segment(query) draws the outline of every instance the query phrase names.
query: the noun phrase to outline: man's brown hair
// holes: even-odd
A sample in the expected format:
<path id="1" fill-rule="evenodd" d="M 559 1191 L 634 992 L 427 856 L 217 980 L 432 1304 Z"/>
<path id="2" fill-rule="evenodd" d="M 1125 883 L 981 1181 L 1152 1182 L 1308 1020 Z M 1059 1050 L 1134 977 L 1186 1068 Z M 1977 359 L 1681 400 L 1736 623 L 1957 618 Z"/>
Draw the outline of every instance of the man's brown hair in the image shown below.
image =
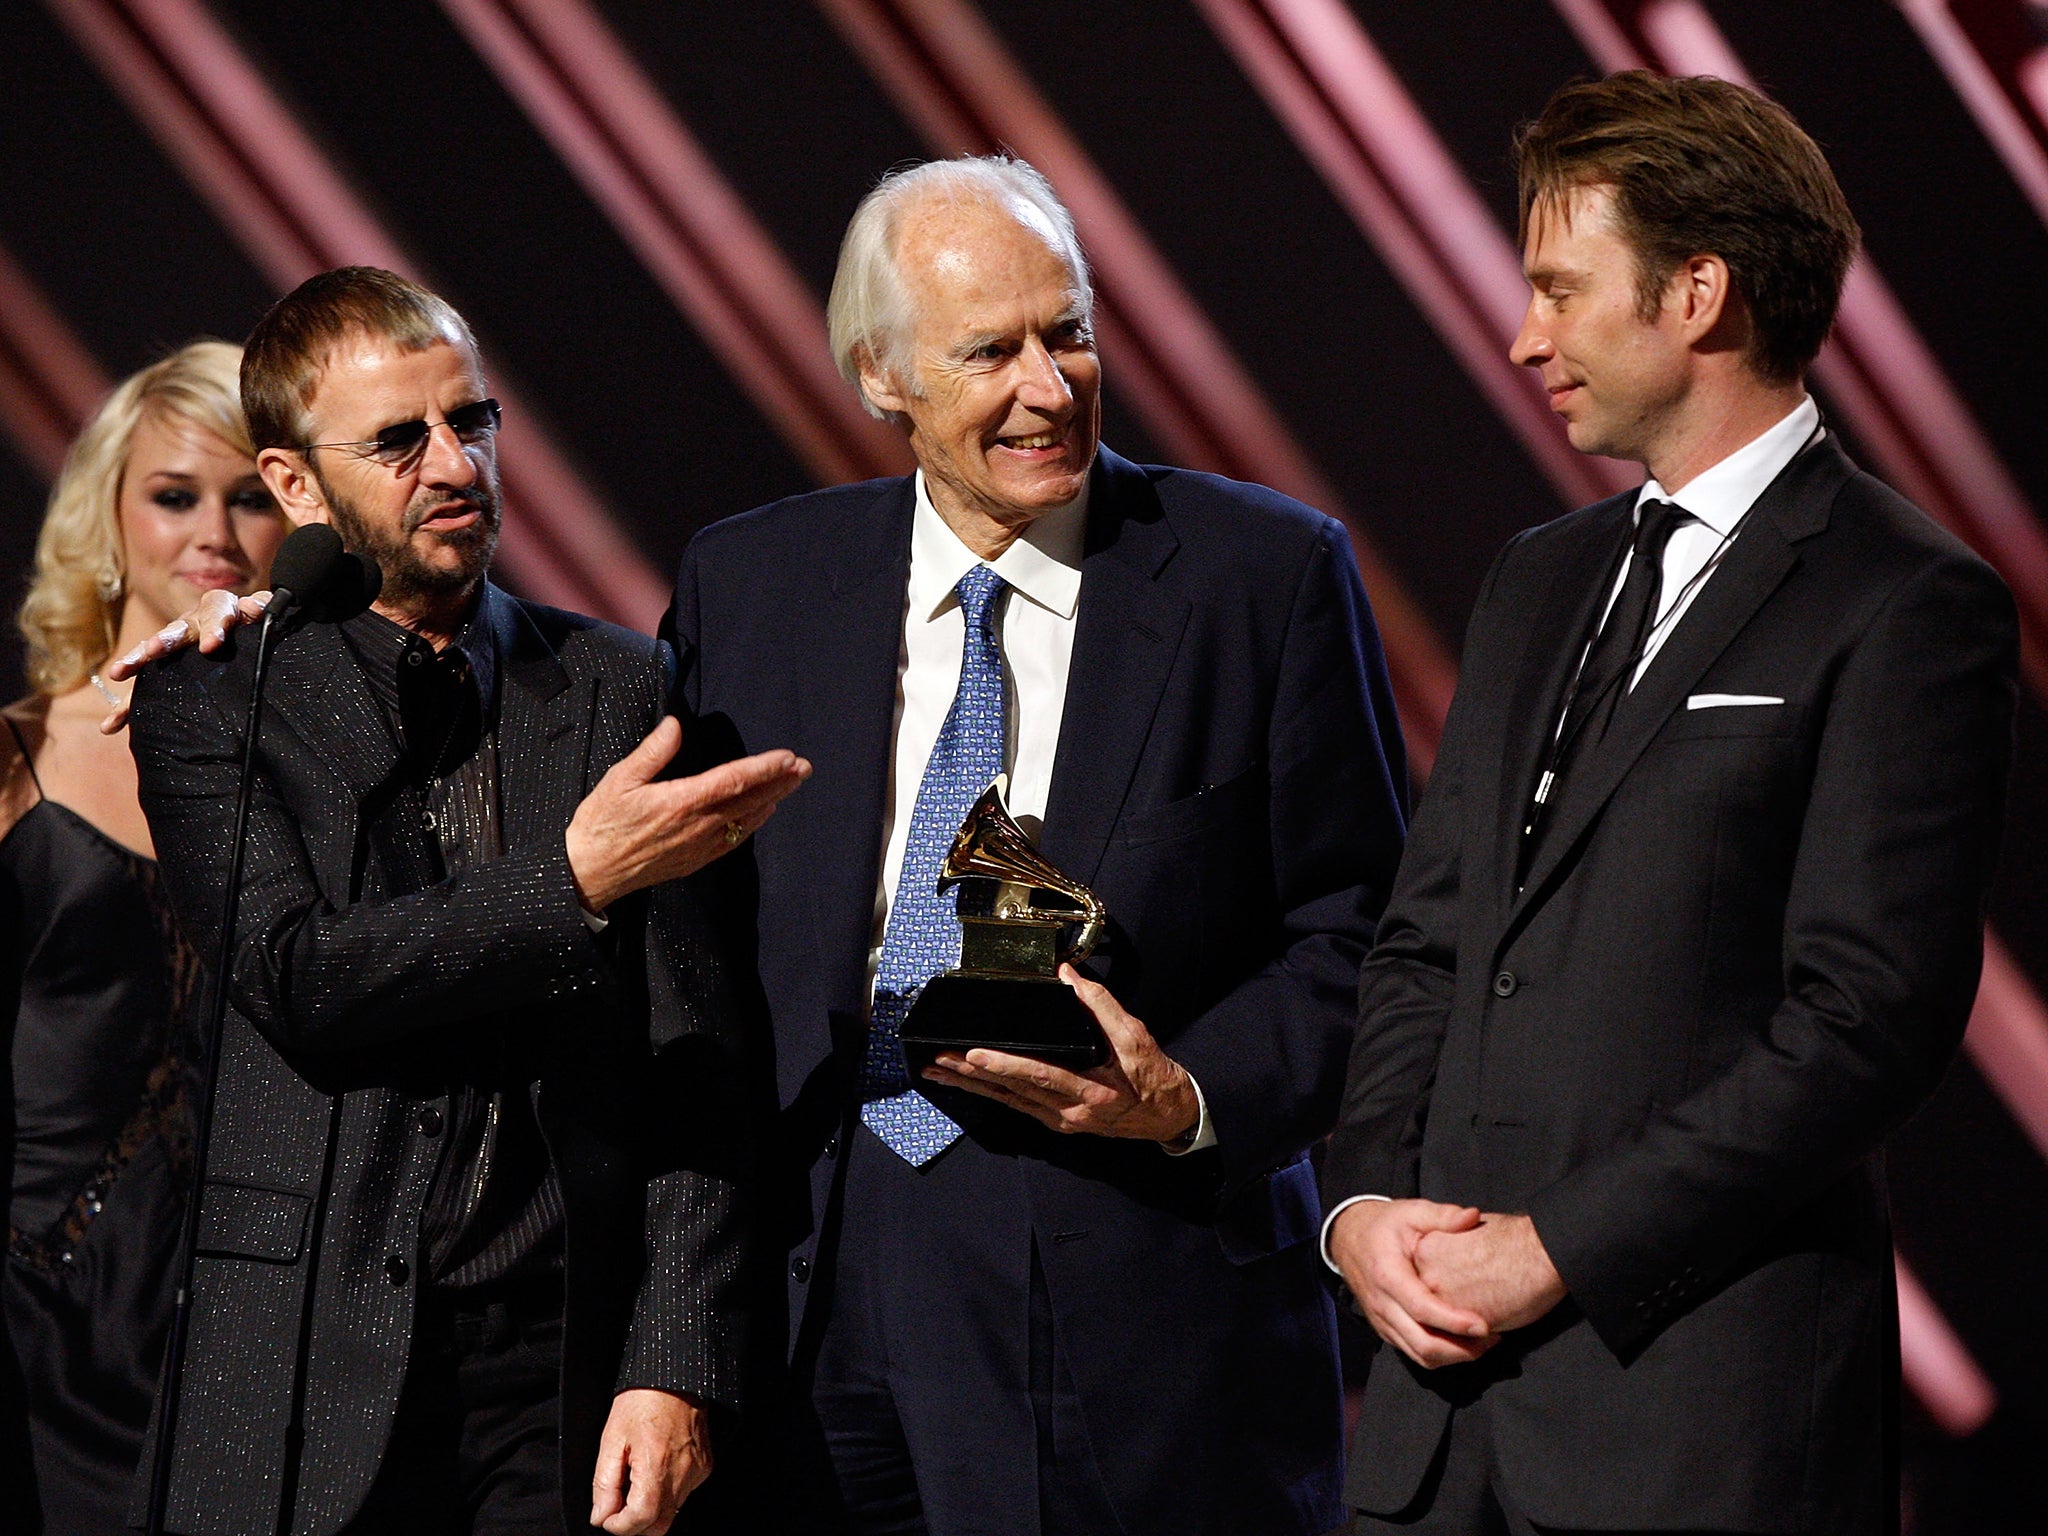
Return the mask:
<path id="1" fill-rule="evenodd" d="M 389 341 L 411 352 L 445 341 L 467 347 L 473 357 L 478 355 L 474 336 L 458 312 L 438 295 L 388 270 L 350 265 L 316 275 L 275 303 L 259 321 L 245 343 L 240 373 L 241 400 L 255 449 L 305 447 L 312 427 L 306 414 L 331 351 L 343 339 L 361 334 Z"/>
<path id="2" fill-rule="evenodd" d="M 1638 303 L 1644 319 L 1654 318 L 1670 275 L 1693 256 L 1720 256 L 1752 317 L 1756 333 L 1751 363 L 1765 379 L 1788 382 L 1801 376 L 1827 337 L 1859 238 L 1859 228 L 1820 149 L 1783 108 L 1744 87 L 1711 77 L 1673 78 L 1636 70 L 1563 88 L 1517 137 L 1521 242 L 1526 247 L 1531 216 L 1539 204 L 1562 213 L 1577 188 L 1609 186 L 1617 228 L 1636 254 Z"/>

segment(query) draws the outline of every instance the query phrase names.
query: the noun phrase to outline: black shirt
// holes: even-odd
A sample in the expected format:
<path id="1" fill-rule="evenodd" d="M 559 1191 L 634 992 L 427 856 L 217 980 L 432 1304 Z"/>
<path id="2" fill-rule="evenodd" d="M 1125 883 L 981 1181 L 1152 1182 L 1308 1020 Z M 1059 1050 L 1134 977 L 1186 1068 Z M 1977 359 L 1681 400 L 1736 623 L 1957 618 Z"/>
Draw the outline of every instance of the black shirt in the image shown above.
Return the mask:
<path id="1" fill-rule="evenodd" d="M 424 1276 L 431 1285 L 455 1289 L 520 1275 L 559 1271 L 562 1260 L 561 1192 L 533 1106 L 537 1054 L 510 1024 L 483 1020 L 471 1025 L 461 1080 L 450 1082 L 444 1148 L 422 1216 L 421 1249 Z M 498 660 L 493 635 L 478 611 L 450 645 L 438 654 L 428 640 L 370 610 L 341 627 L 402 747 L 400 779 L 422 795 L 425 824 L 434 835 L 446 877 L 503 854 L 496 736 Z"/>

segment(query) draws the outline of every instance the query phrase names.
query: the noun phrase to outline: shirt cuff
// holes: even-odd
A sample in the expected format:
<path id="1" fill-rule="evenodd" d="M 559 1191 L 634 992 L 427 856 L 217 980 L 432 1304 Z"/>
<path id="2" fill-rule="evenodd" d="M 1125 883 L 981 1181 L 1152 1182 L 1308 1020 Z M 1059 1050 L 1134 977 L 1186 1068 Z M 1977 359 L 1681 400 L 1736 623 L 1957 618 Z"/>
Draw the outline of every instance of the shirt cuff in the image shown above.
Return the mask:
<path id="1" fill-rule="evenodd" d="M 1348 1198 L 1338 1203 L 1328 1214 L 1323 1223 L 1319 1240 L 1319 1249 L 1324 1263 L 1334 1273 L 1342 1273 L 1331 1256 L 1328 1245 L 1331 1229 L 1338 1216 L 1349 1207 L 1367 1201 L 1390 1203 L 1392 1197 L 1376 1194 L 1366 1194 Z"/>
<path id="2" fill-rule="evenodd" d="M 1199 1083 L 1190 1072 L 1189 1081 L 1195 1092 L 1198 1104 L 1198 1119 L 1191 1139 L 1182 1139 L 1160 1144 L 1168 1156 L 1180 1157 L 1213 1147 L 1218 1143 L 1206 1100 Z"/>
<path id="3" fill-rule="evenodd" d="M 593 912 L 579 903 L 579 911 L 585 925 L 593 935 L 602 935 L 609 926 L 609 919 L 607 915 Z"/>

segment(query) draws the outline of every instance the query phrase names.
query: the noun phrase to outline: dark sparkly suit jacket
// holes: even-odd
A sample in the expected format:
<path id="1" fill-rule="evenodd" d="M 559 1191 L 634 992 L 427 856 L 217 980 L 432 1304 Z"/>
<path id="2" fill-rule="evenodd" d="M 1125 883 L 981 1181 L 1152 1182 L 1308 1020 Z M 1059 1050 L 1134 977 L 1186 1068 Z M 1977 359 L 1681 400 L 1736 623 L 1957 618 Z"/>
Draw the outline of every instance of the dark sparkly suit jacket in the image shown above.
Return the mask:
<path id="1" fill-rule="evenodd" d="M 420 1274 L 419 1217 L 436 1166 L 447 1087 L 481 1029 L 518 1021 L 546 1042 L 534 1099 L 563 1191 L 566 1243 L 562 1463 L 566 1529 L 584 1530 L 597 1441 L 615 1388 L 651 1386 L 730 1406 L 736 1386 L 737 1135 L 722 1074 L 732 1044 L 710 959 L 681 886 L 615 904 L 602 937 L 583 922 L 563 838 L 576 804 L 661 716 L 668 685 L 666 654 L 653 640 L 485 590 L 500 663 L 498 740 L 504 856 L 442 879 L 421 792 L 400 780 L 400 749 L 353 653 L 333 625 L 303 625 L 278 643 L 268 688 L 201 1226 L 192 1333 L 175 1452 L 171 1529 L 234 1536 L 278 1526 L 310 1536 L 340 1528 L 363 1501 L 385 1450 L 404 1370 Z M 207 656 L 189 650 L 138 682 L 132 731 L 144 806 L 181 919 L 203 956 L 215 954 L 254 644 Z"/>

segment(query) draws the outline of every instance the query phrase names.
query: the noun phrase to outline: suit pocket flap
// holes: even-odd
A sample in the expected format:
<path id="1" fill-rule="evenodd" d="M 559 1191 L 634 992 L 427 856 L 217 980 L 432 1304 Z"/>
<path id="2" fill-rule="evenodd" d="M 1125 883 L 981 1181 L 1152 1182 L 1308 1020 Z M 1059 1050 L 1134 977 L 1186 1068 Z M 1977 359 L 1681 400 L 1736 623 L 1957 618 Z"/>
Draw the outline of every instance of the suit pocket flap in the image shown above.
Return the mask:
<path id="1" fill-rule="evenodd" d="M 199 1254 L 289 1263 L 297 1260 L 304 1248 L 306 1226 L 312 1201 L 304 1194 L 250 1185 L 208 1182 L 202 1202 L 196 1250 Z"/>
<path id="2" fill-rule="evenodd" d="M 1250 803 L 1264 790 L 1264 765 L 1256 763 L 1223 783 L 1203 786 L 1193 794 L 1167 804 L 1128 814 L 1121 837 L 1127 846 L 1136 847 L 1199 833 L 1242 816 Z"/>
<path id="3" fill-rule="evenodd" d="M 1259 1179 L 1227 1198 L 1215 1226 L 1225 1257 L 1234 1264 L 1248 1264 L 1315 1238 L 1320 1231 L 1322 1212 L 1315 1171 L 1306 1155 Z"/>

